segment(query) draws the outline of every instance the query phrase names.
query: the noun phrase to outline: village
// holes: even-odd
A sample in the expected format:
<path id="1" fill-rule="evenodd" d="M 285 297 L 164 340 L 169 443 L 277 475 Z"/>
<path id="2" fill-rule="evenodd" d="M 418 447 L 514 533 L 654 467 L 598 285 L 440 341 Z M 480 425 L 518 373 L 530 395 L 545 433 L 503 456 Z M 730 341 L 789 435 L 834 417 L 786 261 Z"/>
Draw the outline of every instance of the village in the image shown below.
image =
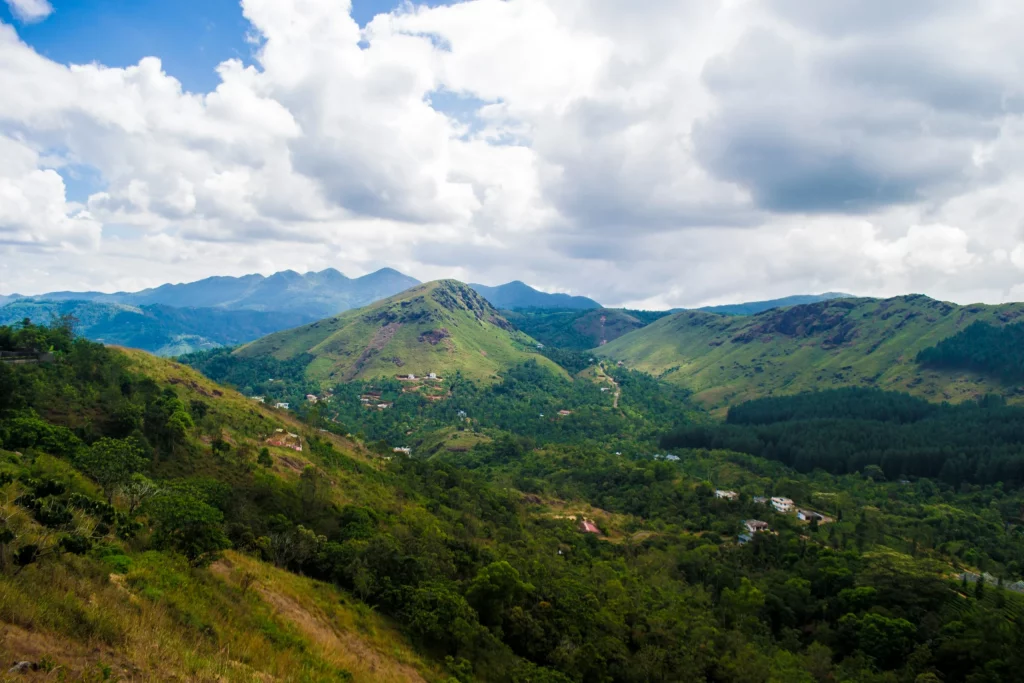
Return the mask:
<path id="1" fill-rule="evenodd" d="M 799 521 L 814 525 L 819 525 L 833 522 L 832 518 L 817 511 L 806 508 L 797 507 L 791 498 L 779 496 L 772 497 L 760 496 L 753 496 L 752 502 L 770 509 L 779 514 L 795 516 Z M 738 543 L 742 545 L 751 541 L 756 533 L 774 533 L 767 522 L 757 519 L 748 519 L 743 521 L 745 532 L 738 535 Z M 714 495 L 718 499 L 736 502 L 740 501 L 740 493 L 731 490 L 716 489 Z"/>

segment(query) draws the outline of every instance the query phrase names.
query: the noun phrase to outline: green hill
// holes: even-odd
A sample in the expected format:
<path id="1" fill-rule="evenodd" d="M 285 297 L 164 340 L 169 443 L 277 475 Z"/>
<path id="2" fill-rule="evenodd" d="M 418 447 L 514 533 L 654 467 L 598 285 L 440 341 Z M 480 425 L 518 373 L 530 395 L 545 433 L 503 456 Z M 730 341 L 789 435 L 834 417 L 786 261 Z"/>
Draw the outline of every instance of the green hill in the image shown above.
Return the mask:
<path id="1" fill-rule="evenodd" d="M 598 355 L 653 374 L 692 390 L 698 400 L 710 407 L 719 408 L 758 397 L 848 386 L 869 386 L 904 391 L 933 400 L 960 401 L 993 391 L 1013 395 L 1015 390 L 985 376 L 970 371 L 923 368 L 917 361 L 917 354 L 979 321 L 1000 325 L 1024 318 L 1024 304 L 958 306 L 918 295 L 883 300 L 867 299 L 841 299 L 769 311 L 750 317 L 733 317 L 695 311 L 680 312 L 633 332 L 595 351 Z"/>
<path id="2" fill-rule="evenodd" d="M 558 308 L 538 308 L 502 312 L 505 317 L 519 329 L 546 345 L 566 349 L 584 350 L 600 346 L 669 314 L 662 311 L 640 311 L 600 308 L 585 310 Z"/>
<path id="3" fill-rule="evenodd" d="M 434 373 L 443 378 L 457 372 L 470 379 L 493 382 L 501 371 L 532 358 L 554 371 L 561 372 L 557 365 L 536 352 L 536 341 L 518 331 L 480 295 L 466 285 L 452 280 L 443 280 L 418 286 L 367 307 L 265 337 L 242 347 L 235 352 L 239 358 L 271 357 L 283 362 L 308 356 L 305 372 L 306 379 L 325 383 L 412 374 L 418 376 Z"/>
<path id="4" fill-rule="evenodd" d="M 773 309 L 813 303 L 843 298 L 858 298 L 853 295 L 834 292 L 828 292 L 820 295 L 796 295 L 770 300 L 702 307 L 697 310 L 728 315 L 752 315 Z"/>

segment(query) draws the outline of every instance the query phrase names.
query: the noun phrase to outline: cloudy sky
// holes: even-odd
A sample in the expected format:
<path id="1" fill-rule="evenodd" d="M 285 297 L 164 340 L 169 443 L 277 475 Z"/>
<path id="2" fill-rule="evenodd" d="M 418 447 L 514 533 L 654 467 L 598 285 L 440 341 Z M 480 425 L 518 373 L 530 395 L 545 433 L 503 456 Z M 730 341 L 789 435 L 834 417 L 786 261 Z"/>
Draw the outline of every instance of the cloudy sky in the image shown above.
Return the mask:
<path id="1" fill-rule="evenodd" d="M 132 289 L 223 274 L 336 268 L 354 277 L 387 265 L 424 280 L 445 277 L 494 284 L 518 278 L 543 289 L 590 295 L 607 305 L 658 307 L 715 303 L 835 290 L 873 296 L 917 292 L 960 302 L 1024 300 L 1024 4 L 1016 0 L 471 0 L 453 4 L 355 0 L 5 0 L 0 5 L 0 293 Z"/>

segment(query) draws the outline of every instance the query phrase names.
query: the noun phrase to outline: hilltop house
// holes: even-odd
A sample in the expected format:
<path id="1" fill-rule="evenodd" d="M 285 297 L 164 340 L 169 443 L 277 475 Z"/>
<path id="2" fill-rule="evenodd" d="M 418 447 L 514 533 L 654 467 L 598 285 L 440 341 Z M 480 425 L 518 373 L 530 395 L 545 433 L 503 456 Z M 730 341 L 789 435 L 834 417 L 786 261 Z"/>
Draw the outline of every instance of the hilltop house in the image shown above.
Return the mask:
<path id="1" fill-rule="evenodd" d="M 766 531 L 770 528 L 766 522 L 758 520 L 745 520 L 744 524 L 746 528 L 751 534 Z"/>
<path id="2" fill-rule="evenodd" d="M 715 492 L 715 497 L 719 499 L 726 499 L 732 501 L 738 500 L 738 493 L 734 491 L 717 489 Z"/>
<path id="3" fill-rule="evenodd" d="M 794 504 L 791 499 L 784 497 L 772 497 L 771 504 L 776 511 L 782 513 L 787 513 L 793 510 Z"/>

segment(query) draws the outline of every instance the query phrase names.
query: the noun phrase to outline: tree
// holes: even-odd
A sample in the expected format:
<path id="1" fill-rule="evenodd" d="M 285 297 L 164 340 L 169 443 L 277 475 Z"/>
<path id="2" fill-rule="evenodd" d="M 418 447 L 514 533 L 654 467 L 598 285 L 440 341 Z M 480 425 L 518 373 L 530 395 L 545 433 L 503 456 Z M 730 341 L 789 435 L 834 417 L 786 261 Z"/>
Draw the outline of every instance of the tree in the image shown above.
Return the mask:
<path id="1" fill-rule="evenodd" d="M 102 486 L 110 502 L 115 491 L 120 486 L 128 482 L 133 475 L 141 471 L 146 465 L 145 449 L 139 441 L 133 437 L 125 439 L 102 438 L 91 446 L 80 451 L 77 460 L 78 466 L 89 476 Z"/>
<path id="2" fill-rule="evenodd" d="M 146 507 L 154 524 L 153 542 L 158 548 L 175 550 L 182 553 L 194 567 L 204 565 L 215 559 L 217 552 L 231 545 L 221 527 L 223 519 L 221 512 L 208 504 L 186 493 L 168 492 L 152 499 Z"/>
<path id="3" fill-rule="evenodd" d="M 145 502 L 154 496 L 159 492 L 159 488 L 154 482 L 140 473 L 135 473 L 125 482 L 121 484 L 119 491 L 120 495 L 124 498 L 128 505 L 128 514 L 131 515 Z"/>
<path id="4" fill-rule="evenodd" d="M 518 603 L 528 594 L 534 590 L 533 586 L 522 581 L 519 572 L 506 561 L 497 561 L 481 569 L 471 583 L 466 594 L 467 600 L 476 610 L 482 624 L 500 628 L 507 610 Z"/>
<path id="5" fill-rule="evenodd" d="M 273 460 L 269 448 L 265 447 L 262 447 L 259 452 L 257 459 L 258 464 L 263 467 L 269 468 L 273 467 Z"/>

